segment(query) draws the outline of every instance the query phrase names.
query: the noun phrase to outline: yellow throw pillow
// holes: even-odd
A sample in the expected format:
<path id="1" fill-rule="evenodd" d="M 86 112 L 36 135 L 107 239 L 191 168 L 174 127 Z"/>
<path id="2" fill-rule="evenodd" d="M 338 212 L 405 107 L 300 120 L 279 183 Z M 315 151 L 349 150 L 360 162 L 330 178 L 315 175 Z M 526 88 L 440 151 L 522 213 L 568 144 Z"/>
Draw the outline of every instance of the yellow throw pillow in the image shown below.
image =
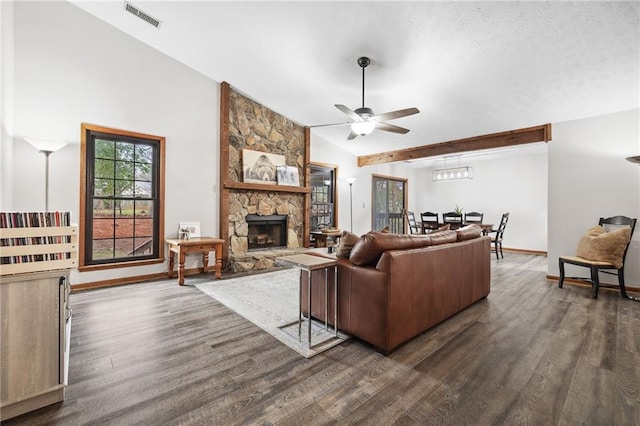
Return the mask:
<path id="1" fill-rule="evenodd" d="M 352 233 L 345 230 L 341 235 L 336 253 L 336 256 L 340 258 L 346 258 L 348 259 L 351 253 L 353 247 L 359 238 L 357 235 Z"/>
<path id="2" fill-rule="evenodd" d="M 384 227 L 377 231 L 377 232 L 384 233 L 390 233 L 390 227 L 387 225 L 384 226 Z"/>
<path id="3" fill-rule="evenodd" d="M 614 230 L 607 232 L 600 226 L 594 226 L 587 231 L 579 241 L 576 253 L 576 255 L 588 260 L 611 263 L 617 268 L 623 267 L 623 255 L 631 236 L 631 228 L 627 227 Z"/>

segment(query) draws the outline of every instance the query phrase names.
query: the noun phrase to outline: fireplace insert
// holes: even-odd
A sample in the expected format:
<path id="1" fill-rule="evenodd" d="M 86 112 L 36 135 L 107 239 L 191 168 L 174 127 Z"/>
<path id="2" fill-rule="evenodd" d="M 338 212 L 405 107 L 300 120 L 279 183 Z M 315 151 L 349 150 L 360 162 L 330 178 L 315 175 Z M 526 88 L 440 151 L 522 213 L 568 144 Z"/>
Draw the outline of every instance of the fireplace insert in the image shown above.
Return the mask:
<path id="1" fill-rule="evenodd" d="M 256 215 L 250 214 L 245 217 L 248 227 L 248 250 L 261 250 L 275 248 L 286 248 L 287 244 L 288 215 Z"/>

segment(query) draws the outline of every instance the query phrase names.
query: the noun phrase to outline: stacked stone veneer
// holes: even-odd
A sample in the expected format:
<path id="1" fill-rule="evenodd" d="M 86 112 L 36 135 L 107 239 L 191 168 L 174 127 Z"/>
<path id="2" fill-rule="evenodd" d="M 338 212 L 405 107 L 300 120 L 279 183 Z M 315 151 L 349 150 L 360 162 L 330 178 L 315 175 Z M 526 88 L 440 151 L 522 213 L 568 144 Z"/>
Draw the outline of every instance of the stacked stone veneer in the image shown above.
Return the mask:
<path id="1" fill-rule="evenodd" d="M 242 182 L 242 149 L 248 149 L 285 156 L 286 166 L 297 166 L 301 186 L 305 186 L 304 177 L 305 140 L 303 128 L 285 117 L 259 104 L 231 88 L 229 96 L 229 181 Z M 247 214 L 268 215 L 277 214 L 288 215 L 287 249 L 296 249 L 302 246 L 304 225 L 304 194 L 255 190 L 231 189 L 229 193 L 229 260 L 227 269 L 237 272 L 269 268 L 273 266 L 273 259 L 283 252 L 277 250 L 262 252 L 248 252 L 248 226 L 245 219 Z"/>

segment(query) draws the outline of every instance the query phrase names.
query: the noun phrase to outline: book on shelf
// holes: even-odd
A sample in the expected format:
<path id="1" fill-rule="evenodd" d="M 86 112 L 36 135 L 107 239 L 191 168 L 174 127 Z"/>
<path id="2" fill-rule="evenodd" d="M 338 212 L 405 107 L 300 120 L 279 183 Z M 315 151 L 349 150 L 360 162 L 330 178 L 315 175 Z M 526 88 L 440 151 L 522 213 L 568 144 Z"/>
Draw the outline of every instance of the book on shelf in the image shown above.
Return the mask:
<path id="1" fill-rule="evenodd" d="M 53 227 L 66 227 L 71 226 L 71 217 L 70 212 L 0 212 L 0 229 L 30 228 Z M 52 236 L 10 237 L 0 238 L 0 246 L 6 247 L 38 245 L 36 246 L 71 243 L 71 235 L 54 235 Z M 71 253 L 46 252 L 37 254 L 27 254 L 11 256 L 4 256 L 0 257 L 0 264 L 10 264 L 68 259 L 71 257 Z"/>

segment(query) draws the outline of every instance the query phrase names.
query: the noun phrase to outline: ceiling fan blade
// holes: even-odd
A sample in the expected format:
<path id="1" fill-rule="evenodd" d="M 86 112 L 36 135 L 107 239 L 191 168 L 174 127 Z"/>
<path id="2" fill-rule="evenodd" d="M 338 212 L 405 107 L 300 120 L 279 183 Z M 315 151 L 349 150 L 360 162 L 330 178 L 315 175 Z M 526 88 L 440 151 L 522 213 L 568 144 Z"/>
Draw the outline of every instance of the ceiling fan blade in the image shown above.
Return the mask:
<path id="1" fill-rule="evenodd" d="M 358 136 L 360 136 L 358 134 L 353 132 L 354 131 L 351 131 L 347 139 L 348 140 L 352 140 L 356 138 Z"/>
<path id="2" fill-rule="evenodd" d="M 409 129 L 408 129 L 390 124 L 386 123 L 378 123 L 376 127 L 377 129 L 395 133 L 405 134 L 409 132 Z"/>
<path id="3" fill-rule="evenodd" d="M 348 125 L 353 124 L 350 122 L 347 122 L 343 123 L 337 123 L 327 124 L 311 125 L 307 127 L 314 128 L 320 127 L 339 126 Z"/>
<path id="4" fill-rule="evenodd" d="M 415 108 L 409 108 L 380 114 L 375 116 L 375 119 L 380 122 L 403 117 L 413 115 L 419 113 L 419 109 Z"/>
<path id="5" fill-rule="evenodd" d="M 339 104 L 335 104 L 335 107 L 355 121 L 360 121 L 362 120 L 360 116 L 354 111 L 343 105 Z"/>

